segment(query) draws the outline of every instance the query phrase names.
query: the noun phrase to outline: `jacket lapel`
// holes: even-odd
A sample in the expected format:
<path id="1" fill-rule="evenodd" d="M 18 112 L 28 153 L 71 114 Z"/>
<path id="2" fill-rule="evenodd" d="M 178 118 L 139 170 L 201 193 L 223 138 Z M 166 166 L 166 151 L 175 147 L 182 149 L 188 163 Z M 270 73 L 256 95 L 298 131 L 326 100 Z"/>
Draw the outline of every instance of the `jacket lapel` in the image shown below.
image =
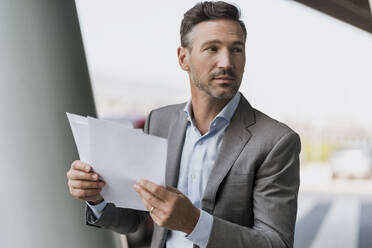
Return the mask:
<path id="1" fill-rule="evenodd" d="M 182 107 L 182 109 L 179 112 L 177 117 L 171 124 L 169 129 L 168 140 L 168 146 L 166 166 L 166 174 L 165 183 L 170 186 L 177 187 L 178 179 L 179 175 L 180 161 L 181 156 L 185 137 L 187 124 L 187 119 Z M 167 238 L 168 230 L 160 227 L 156 227 L 157 231 L 156 239 L 156 243 L 159 242 L 159 247 L 165 247 L 166 240 Z"/>
<path id="2" fill-rule="evenodd" d="M 251 133 L 247 130 L 249 126 L 255 123 L 255 118 L 253 109 L 243 95 L 242 96 L 240 102 L 230 122 L 230 124 L 226 129 L 222 144 L 217 159 L 209 177 L 203 197 L 202 202 L 202 209 L 208 212 L 212 212 L 214 208 L 216 195 L 219 187 L 221 183 L 229 171 L 243 149 L 251 137 Z"/>
<path id="3" fill-rule="evenodd" d="M 178 116 L 170 127 L 168 138 L 168 148 L 166 166 L 166 176 L 165 180 L 166 184 L 177 188 L 178 178 L 179 176 L 180 160 L 183 147 L 185 136 L 187 124 L 187 119 L 182 107 L 182 110 L 178 112 Z"/>

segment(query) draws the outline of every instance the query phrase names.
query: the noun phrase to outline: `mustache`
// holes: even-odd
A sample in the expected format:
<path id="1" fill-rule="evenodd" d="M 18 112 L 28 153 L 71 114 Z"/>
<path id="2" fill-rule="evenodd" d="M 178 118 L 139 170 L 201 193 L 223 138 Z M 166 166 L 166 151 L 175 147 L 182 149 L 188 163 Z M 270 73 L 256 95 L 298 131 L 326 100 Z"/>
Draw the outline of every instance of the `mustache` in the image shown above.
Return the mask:
<path id="1" fill-rule="evenodd" d="M 236 77 L 236 76 L 235 72 L 230 69 L 224 69 L 214 72 L 212 72 L 210 76 L 210 79 L 212 79 L 216 77 L 223 76 L 227 76 L 235 79 Z"/>

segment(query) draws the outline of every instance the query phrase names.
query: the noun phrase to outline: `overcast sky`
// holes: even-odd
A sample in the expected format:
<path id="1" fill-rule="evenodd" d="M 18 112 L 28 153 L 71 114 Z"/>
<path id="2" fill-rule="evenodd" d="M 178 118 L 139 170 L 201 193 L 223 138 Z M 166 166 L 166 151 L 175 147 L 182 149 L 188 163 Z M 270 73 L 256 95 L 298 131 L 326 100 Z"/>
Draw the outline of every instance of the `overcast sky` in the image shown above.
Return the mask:
<path id="1" fill-rule="evenodd" d="M 280 120 L 295 119 L 300 122 L 308 122 L 318 125 L 333 123 L 356 122 L 368 126 L 372 123 L 371 106 L 372 108 L 372 34 L 366 32 L 325 15 L 293 1 L 283 0 L 245 0 L 234 2 L 242 9 L 242 19 L 246 23 L 248 34 L 246 48 L 247 61 L 241 91 L 255 107 Z M 91 77 L 96 91 L 101 91 L 101 95 L 114 95 L 118 98 L 126 98 L 120 103 L 126 106 L 136 106 L 143 102 L 145 109 L 187 100 L 189 93 L 187 74 L 179 68 L 175 50 L 179 45 L 179 28 L 183 13 L 199 1 L 166 1 L 76 0 Z M 110 109 L 97 107 L 104 114 L 110 114 Z M 120 111 L 129 111 L 124 106 Z"/>

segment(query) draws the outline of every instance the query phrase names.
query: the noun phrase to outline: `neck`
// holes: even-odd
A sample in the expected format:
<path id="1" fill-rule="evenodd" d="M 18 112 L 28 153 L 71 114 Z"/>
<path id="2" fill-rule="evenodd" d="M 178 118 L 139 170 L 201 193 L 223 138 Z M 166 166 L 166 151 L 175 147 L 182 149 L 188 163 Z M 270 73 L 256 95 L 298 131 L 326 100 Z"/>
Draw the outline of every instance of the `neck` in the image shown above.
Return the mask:
<path id="1" fill-rule="evenodd" d="M 231 99 L 220 99 L 214 98 L 206 94 L 192 94 L 192 108 L 194 117 L 194 121 L 196 126 L 199 130 L 202 135 L 208 132 L 210 125 L 212 121 L 217 115 L 226 105 Z"/>

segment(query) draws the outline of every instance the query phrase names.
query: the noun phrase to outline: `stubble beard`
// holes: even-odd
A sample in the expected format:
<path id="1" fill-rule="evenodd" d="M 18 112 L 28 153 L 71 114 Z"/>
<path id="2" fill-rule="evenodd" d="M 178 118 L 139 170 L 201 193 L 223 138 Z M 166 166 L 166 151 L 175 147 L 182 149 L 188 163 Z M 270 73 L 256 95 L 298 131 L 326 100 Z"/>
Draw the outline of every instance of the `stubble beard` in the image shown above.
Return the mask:
<path id="1" fill-rule="evenodd" d="M 236 79 L 234 83 L 230 86 L 226 85 L 225 87 L 228 88 L 228 91 L 224 90 L 222 91 L 217 88 L 222 87 L 224 86 L 220 85 L 222 86 L 213 85 L 213 79 L 211 76 L 206 83 L 202 82 L 201 77 L 195 74 L 192 78 L 192 83 L 199 89 L 208 95 L 213 98 L 223 100 L 230 99 L 238 92 L 240 85 L 241 79 Z"/>

